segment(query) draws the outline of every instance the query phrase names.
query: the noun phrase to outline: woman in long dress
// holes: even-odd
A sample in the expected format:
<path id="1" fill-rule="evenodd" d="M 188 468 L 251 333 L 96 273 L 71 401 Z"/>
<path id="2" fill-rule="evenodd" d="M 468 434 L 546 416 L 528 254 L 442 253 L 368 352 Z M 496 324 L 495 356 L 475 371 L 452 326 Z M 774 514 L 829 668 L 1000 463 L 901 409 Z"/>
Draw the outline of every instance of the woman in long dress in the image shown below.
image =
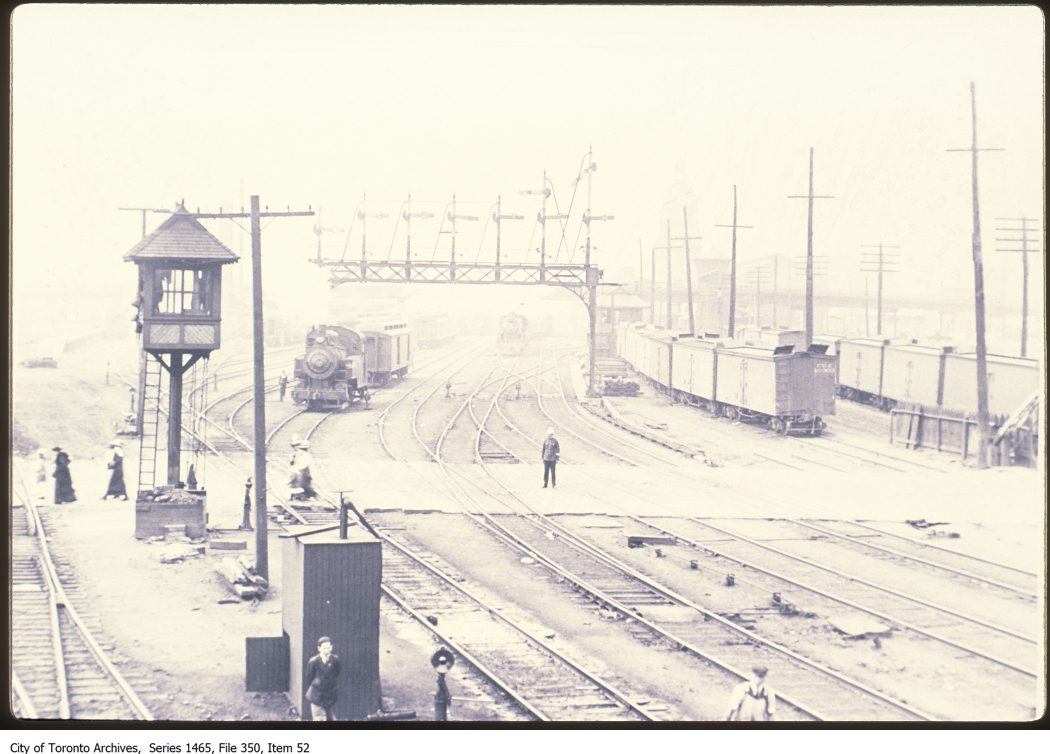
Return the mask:
<path id="1" fill-rule="evenodd" d="M 76 501 L 76 495 L 72 483 L 70 468 L 70 457 L 57 446 L 52 449 L 56 453 L 55 462 L 55 470 L 52 475 L 55 480 L 55 495 L 54 500 L 55 504 L 59 504 Z"/>
<path id="2" fill-rule="evenodd" d="M 108 466 L 111 471 L 111 475 L 108 487 L 104 496 L 103 500 L 113 497 L 121 497 L 126 501 L 128 498 L 124 479 L 123 462 L 124 455 L 121 443 L 117 441 L 110 442 L 110 447 L 113 451 L 113 456 Z"/>

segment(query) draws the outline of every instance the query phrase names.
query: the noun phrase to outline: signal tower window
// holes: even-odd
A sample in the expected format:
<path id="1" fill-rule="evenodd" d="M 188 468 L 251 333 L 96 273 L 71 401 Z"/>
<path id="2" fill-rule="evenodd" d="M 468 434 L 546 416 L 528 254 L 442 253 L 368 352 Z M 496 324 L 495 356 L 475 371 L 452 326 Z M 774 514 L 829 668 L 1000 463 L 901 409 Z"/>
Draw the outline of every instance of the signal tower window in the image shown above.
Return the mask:
<path id="1" fill-rule="evenodd" d="M 210 278 L 204 270 L 182 269 L 156 269 L 153 275 L 153 313 L 160 315 L 184 315 L 211 316 Z"/>

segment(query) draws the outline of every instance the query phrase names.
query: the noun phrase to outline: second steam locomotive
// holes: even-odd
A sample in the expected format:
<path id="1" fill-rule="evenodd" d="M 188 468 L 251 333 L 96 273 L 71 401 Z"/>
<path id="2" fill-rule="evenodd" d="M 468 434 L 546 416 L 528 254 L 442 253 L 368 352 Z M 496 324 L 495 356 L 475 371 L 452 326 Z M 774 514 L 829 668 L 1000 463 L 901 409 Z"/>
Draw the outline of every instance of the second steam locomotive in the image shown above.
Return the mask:
<path id="1" fill-rule="evenodd" d="M 368 388 L 383 386 L 392 378 L 401 379 L 407 374 L 411 361 L 411 333 L 404 323 L 393 323 L 366 329 L 356 329 L 340 325 L 317 325 L 307 330 L 304 354 L 294 360 L 294 376 L 296 383 L 291 392 L 295 404 L 305 404 L 310 410 L 333 409 L 369 401 Z"/>

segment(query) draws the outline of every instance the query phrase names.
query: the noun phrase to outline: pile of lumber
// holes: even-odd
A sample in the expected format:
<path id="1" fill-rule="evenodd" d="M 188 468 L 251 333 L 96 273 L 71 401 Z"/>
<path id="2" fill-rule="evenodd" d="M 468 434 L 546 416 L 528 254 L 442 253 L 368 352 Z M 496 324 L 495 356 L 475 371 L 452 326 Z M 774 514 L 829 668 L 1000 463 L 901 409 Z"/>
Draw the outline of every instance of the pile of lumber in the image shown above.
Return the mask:
<path id="1" fill-rule="evenodd" d="M 245 600 L 255 600 L 264 598 L 269 587 L 266 579 L 256 573 L 254 566 L 245 556 L 235 558 L 223 558 L 216 567 L 216 573 L 225 585 L 232 593 Z"/>

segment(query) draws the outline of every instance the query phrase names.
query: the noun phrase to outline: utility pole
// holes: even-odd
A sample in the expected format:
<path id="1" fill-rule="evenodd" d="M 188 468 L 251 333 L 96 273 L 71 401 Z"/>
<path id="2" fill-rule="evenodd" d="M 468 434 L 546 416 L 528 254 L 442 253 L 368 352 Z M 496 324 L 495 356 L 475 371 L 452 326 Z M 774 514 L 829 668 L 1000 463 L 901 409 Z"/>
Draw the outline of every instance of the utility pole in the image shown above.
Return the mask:
<path id="1" fill-rule="evenodd" d="M 407 283 L 411 278 L 411 222 L 413 218 L 424 219 L 429 219 L 434 217 L 433 213 L 427 212 L 411 213 L 411 194 L 409 194 L 407 201 L 407 208 L 403 211 L 402 216 L 406 223 L 406 249 L 405 272 L 405 279 Z"/>
<path id="2" fill-rule="evenodd" d="M 251 218 L 252 268 L 253 338 L 254 382 L 253 400 L 254 406 L 254 456 L 256 503 L 256 571 L 268 581 L 268 523 L 266 499 L 267 492 L 265 403 L 263 307 L 261 261 L 261 218 L 315 216 L 312 208 L 307 211 L 269 211 L 268 206 L 260 212 L 258 195 L 250 195 L 250 212 L 228 213 L 192 213 L 196 219 L 222 219 Z"/>
<path id="3" fill-rule="evenodd" d="M 778 293 L 778 267 L 779 255 L 775 255 L 773 258 L 773 328 L 779 328 L 778 317 L 777 303 Z"/>
<path id="4" fill-rule="evenodd" d="M 813 192 L 813 147 L 811 147 L 809 162 L 809 185 L 808 194 L 803 196 L 793 195 L 787 198 L 801 198 L 808 199 L 806 289 L 805 319 L 804 323 L 805 341 L 808 346 L 812 342 L 813 334 L 813 205 L 814 199 L 820 199 L 835 198 L 829 195 L 816 196 Z"/>
<path id="5" fill-rule="evenodd" d="M 639 239 L 639 281 L 637 289 L 637 295 L 641 297 L 644 287 L 644 258 L 641 239 Z"/>
<path id="6" fill-rule="evenodd" d="M 749 269 L 749 277 L 750 281 L 754 287 L 755 304 L 754 309 L 755 313 L 754 318 L 754 326 L 757 328 L 761 327 L 760 307 L 761 301 L 761 287 L 763 282 L 766 282 L 766 275 L 769 269 L 764 266 L 754 266 Z"/>
<path id="7" fill-rule="evenodd" d="M 977 402 L 979 437 L 977 465 L 979 469 L 986 469 L 988 465 L 987 451 L 990 429 L 989 422 L 988 399 L 986 335 L 982 248 L 981 243 L 978 180 L 978 151 L 1005 151 L 1001 148 L 977 148 L 977 125 L 975 83 L 971 81 L 972 143 L 970 148 L 945 150 L 952 152 L 966 151 L 971 153 L 972 161 L 972 205 L 973 211 L 972 256 L 974 265 L 977 374 Z"/>
<path id="8" fill-rule="evenodd" d="M 730 279 L 730 297 L 728 318 L 728 338 L 735 337 L 736 280 L 736 261 L 737 229 L 749 229 L 754 226 L 737 225 L 737 186 L 733 185 L 733 220 L 731 225 L 716 224 L 716 227 L 732 227 L 732 245 Z"/>
<path id="9" fill-rule="evenodd" d="M 451 257 L 450 264 L 450 283 L 456 282 L 456 223 L 457 219 L 461 219 L 471 221 L 477 221 L 479 217 L 471 215 L 456 214 L 456 197 L 454 193 L 452 201 L 452 210 L 446 214 L 452 225 Z"/>
<path id="10" fill-rule="evenodd" d="M 656 265 L 655 254 L 657 246 L 651 249 L 651 268 L 650 291 L 650 324 L 655 325 L 655 285 Z"/>
<path id="11" fill-rule="evenodd" d="M 689 242 L 691 240 L 701 240 L 701 236 L 690 237 L 688 230 L 687 208 L 683 205 L 683 217 L 684 237 L 672 239 L 670 240 L 680 240 L 684 241 L 688 307 L 689 325 L 689 331 L 691 335 L 695 335 L 696 331 L 694 315 L 694 305 L 693 296 L 691 264 Z"/>
<path id="12" fill-rule="evenodd" d="M 1031 227 L 1027 224 L 1037 222 L 1031 218 L 1022 217 L 1018 218 L 995 218 L 999 221 L 1020 223 L 1021 227 L 996 228 L 999 233 L 1021 233 L 1021 238 L 996 238 L 997 242 L 1011 244 L 1011 246 L 996 248 L 1000 252 L 1022 253 L 1022 313 L 1020 355 L 1023 359 L 1027 357 L 1027 347 L 1028 333 L 1027 328 L 1028 306 L 1028 277 L 1029 271 L 1028 254 L 1033 252 L 1038 253 L 1039 238 L 1030 239 L 1028 235 L 1029 231 L 1036 232 L 1037 226 Z M 1033 248 L 1029 248 L 1029 243 L 1035 244 Z M 1017 242 L 1021 244 L 1020 248 L 1016 247 Z"/>
<path id="13" fill-rule="evenodd" d="M 586 157 L 587 165 L 585 171 L 587 175 L 587 207 L 582 218 L 587 227 L 585 247 L 585 274 L 588 286 L 589 342 L 589 372 L 588 393 L 589 397 L 596 397 L 595 350 L 597 307 L 597 274 L 592 274 L 591 257 L 591 223 L 595 221 L 607 221 L 615 219 L 613 215 L 607 215 L 595 216 L 591 215 L 591 190 L 592 176 L 597 167 L 593 160 L 590 146 Z M 559 219 L 567 218 L 567 215 L 558 215 Z M 609 316 L 613 318 L 615 310 Z"/>
<path id="14" fill-rule="evenodd" d="M 492 217 L 497 229 L 496 250 L 495 282 L 499 282 L 501 277 L 501 222 L 506 219 L 515 220 L 523 220 L 525 216 L 518 214 L 502 214 L 501 209 L 501 195 L 498 195 L 496 210 Z"/>
<path id="15" fill-rule="evenodd" d="M 672 280 L 672 265 L 670 220 L 668 218 L 667 223 L 667 299 L 666 328 L 669 332 L 673 330 L 673 324 L 672 307 L 673 303 Z"/>
<path id="16" fill-rule="evenodd" d="M 866 245 L 862 248 L 878 249 L 878 252 L 861 252 L 861 272 L 877 272 L 877 307 L 876 334 L 881 337 L 883 333 L 883 277 L 885 273 L 897 272 L 897 269 L 888 269 L 887 266 L 897 265 L 898 259 L 895 253 L 886 256 L 885 249 L 897 249 L 901 247 L 886 245 L 881 242 L 878 244 Z"/>
<path id="17" fill-rule="evenodd" d="M 865 314 L 865 337 L 870 337 L 870 324 L 869 301 L 869 281 L 867 277 L 864 278 L 865 288 L 864 300 L 865 304 L 864 312 Z"/>

